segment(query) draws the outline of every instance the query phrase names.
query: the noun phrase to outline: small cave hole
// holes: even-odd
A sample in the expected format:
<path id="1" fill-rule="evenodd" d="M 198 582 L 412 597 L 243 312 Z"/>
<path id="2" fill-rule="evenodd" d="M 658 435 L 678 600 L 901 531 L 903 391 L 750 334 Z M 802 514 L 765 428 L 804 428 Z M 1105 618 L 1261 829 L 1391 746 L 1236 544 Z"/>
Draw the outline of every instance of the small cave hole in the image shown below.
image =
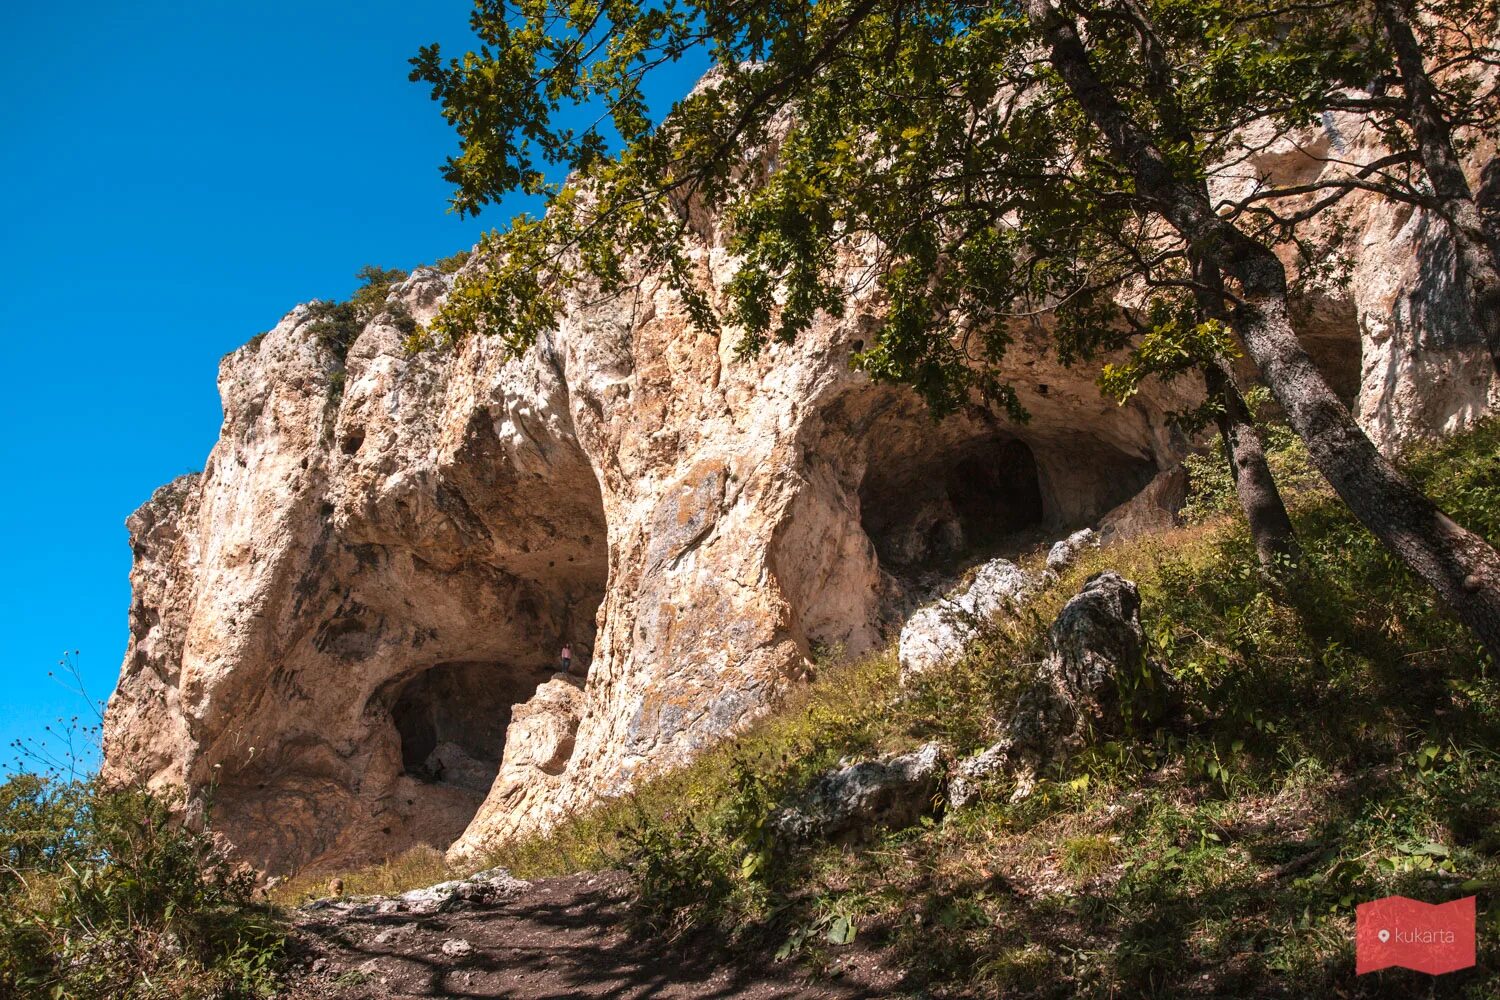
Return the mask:
<path id="1" fill-rule="evenodd" d="M 924 449 L 914 454 L 886 454 L 873 460 L 859 491 L 862 523 L 883 564 L 898 569 L 918 569 L 946 564 L 969 555 L 996 551 L 1008 541 L 1041 525 L 1045 514 L 1036 461 L 1029 447 L 1021 441 L 993 435 Z"/>
<path id="2" fill-rule="evenodd" d="M 345 436 L 341 443 L 341 451 L 346 455 L 352 455 L 358 452 L 364 442 L 365 436 L 363 432 L 356 432 Z"/>
<path id="3" fill-rule="evenodd" d="M 535 676 L 504 663 L 480 661 L 438 664 L 416 675 L 402 687 L 391 708 L 391 717 L 399 736 L 403 772 L 427 782 L 441 783 L 482 796 L 487 793 L 499 768 L 513 706 L 529 697 L 536 687 Z"/>

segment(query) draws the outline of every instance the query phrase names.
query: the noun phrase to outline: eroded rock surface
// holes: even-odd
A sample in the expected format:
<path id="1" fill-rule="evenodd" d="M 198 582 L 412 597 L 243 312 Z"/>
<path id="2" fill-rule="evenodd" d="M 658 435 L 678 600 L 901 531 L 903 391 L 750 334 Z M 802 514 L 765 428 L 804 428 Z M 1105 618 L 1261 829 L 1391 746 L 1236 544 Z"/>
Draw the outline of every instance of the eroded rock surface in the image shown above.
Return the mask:
<path id="1" fill-rule="evenodd" d="M 305 306 L 221 363 L 224 425 L 202 472 L 162 487 L 129 521 L 134 557 L 130 644 L 106 722 L 105 776 L 214 790 L 214 825 L 247 860 L 272 871 L 367 862 L 424 843 L 467 857 L 628 787 L 645 770 L 672 765 L 749 722 L 805 676 L 817 647 L 857 654 L 885 641 L 929 594 L 923 574 L 1096 524 L 1105 536 L 1150 528 L 1170 507 L 1184 441 L 1167 416 L 1197 400 L 1191 380 L 1148 387 L 1122 407 L 1099 397 L 1092 368 L 1059 366 L 1041 329 L 1018 326 L 1006 368 L 1032 420 L 1020 425 L 976 406 L 936 424 L 908 390 L 874 383 L 848 366 L 885 314 L 862 260 L 850 259 L 845 313 L 747 363 L 735 357 L 736 334 L 703 333 L 651 274 L 609 300 L 579 293 L 558 328 L 517 359 L 496 338 L 474 337 L 451 351 L 408 354 L 393 316 L 376 317 L 340 361 L 316 342 Z M 1417 213 L 1352 195 L 1348 242 L 1355 280 L 1306 293 L 1299 302 L 1309 343 L 1375 437 L 1389 445 L 1457 428 L 1481 414 L 1492 391 L 1487 357 L 1449 308 L 1441 227 Z M 1311 177 L 1330 166 L 1317 153 L 1366 141 L 1354 124 L 1337 118 L 1293 143 L 1259 149 L 1219 183 Z M 693 259 L 711 295 L 731 271 L 715 219 L 694 217 Z M 422 323 L 433 317 L 453 279 L 422 269 L 390 293 Z M 573 646 L 576 678 L 553 678 L 562 642 Z"/>
<path id="2" fill-rule="evenodd" d="M 933 603 L 921 608 L 911 616 L 901 630 L 898 647 L 902 679 L 906 680 L 937 667 L 954 662 L 963 652 L 967 645 L 995 619 L 1016 609 L 1042 585 L 1042 580 L 1006 559 L 998 558 L 981 565 L 969 581 Z"/>
<path id="3" fill-rule="evenodd" d="M 770 823 L 778 835 L 794 842 L 818 839 L 857 839 L 883 828 L 902 828 L 932 809 L 946 771 L 946 757 L 940 744 L 932 741 L 913 752 L 848 763 L 819 777 L 797 802 L 773 814 Z"/>
<path id="4" fill-rule="evenodd" d="M 1003 723 L 1005 735 L 991 747 L 958 763 L 949 790 L 949 802 L 957 807 L 970 803 L 986 783 L 1004 774 L 1015 778 L 1017 796 L 1028 794 L 1041 767 L 1077 749 L 1087 734 L 1116 732 L 1128 721 L 1150 723 L 1171 704 L 1170 678 L 1147 656 L 1145 635 L 1140 619 L 1140 598 L 1135 584 L 1111 570 L 1092 575 L 1059 612 L 1049 631 L 1049 653 Z"/>

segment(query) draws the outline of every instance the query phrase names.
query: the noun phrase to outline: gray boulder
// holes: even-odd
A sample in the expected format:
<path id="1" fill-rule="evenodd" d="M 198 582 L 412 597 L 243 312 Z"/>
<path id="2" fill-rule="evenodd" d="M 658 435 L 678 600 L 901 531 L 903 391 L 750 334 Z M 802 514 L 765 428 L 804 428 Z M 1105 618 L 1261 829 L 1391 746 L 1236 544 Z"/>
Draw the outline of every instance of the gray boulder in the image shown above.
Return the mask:
<path id="1" fill-rule="evenodd" d="M 770 824 L 779 836 L 789 841 L 809 841 L 817 839 L 855 840 L 878 827 L 897 828 L 910 825 L 931 808 L 940 789 L 947 765 L 941 745 L 932 741 L 913 752 L 849 764 L 822 775 L 796 803 L 773 814 Z"/>
<path id="2" fill-rule="evenodd" d="M 954 661 L 987 624 L 1003 612 L 1011 610 L 1034 593 L 1041 581 L 1008 560 L 995 559 L 981 565 L 968 584 L 914 613 L 901 630 L 898 652 L 903 679 Z"/>
<path id="3" fill-rule="evenodd" d="M 1113 728 L 1118 721 L 1120 686 L 1142 683 L 1165 685 L 1165 680 L 1145 659 L 1145 634 L 1140 621 L 1140 598 L 1136 585 L 1112 570 L 1090 576 L 1078 594 L 1068 601 L 1049 630 L 1050 654 L 1038 670 L 1036 681 L 1023 704 L 1029 700 L 1038 710 L 1030 716 L 1021 710 L 1011 721 L 1010 734 L 1017 746 L 1031 740 L 1050 745 L 1075 738 L 1082 727 L 1091 722 Z"/>
<path id="4" fill-rule="evenodd" d="M 1010 761 L 1010 741 L 1002 740 L 992 745 L 983 751 L 958 763 L 949 784 L 948 802 L 951 808 L 962 808 L 975 800 L 986 784 L 1006 772 Z"/>
<path id="5" fill-rule="evenodd" d="M 972 801 L 986 782 L 1005 772 L 1016 777 L 1016 798 L 1028 795 L 1041 767 L 1079 748 L 1089 730 L 1118 731 L 1126 723 L 1122 693 L 1127 693 L 1132 709 L 1156 716 L 1168 705 L 1169 677 L 1146 657 L 1145 635 L 1140 620 L 1140 598 L 1135 584 L 1111 570 L 1093 575 L 1059 613 L 1049 632 L 1050 652 L 1006 721 L 1004 737 L 981 753 L 958 764 L 950 792 L 950 803 L 958 807 Z"/>
<path id="6" fill-rule="evenodd" d="M 1047 555 L 1045 568 L 1047 573 L 1055 575 L 1060 573 L 1070 565 L 1087 548 L 1098 547 L 1099 541 L 1096 532 L 1089 528 L 1084 528 L 1053 544 Z"/>

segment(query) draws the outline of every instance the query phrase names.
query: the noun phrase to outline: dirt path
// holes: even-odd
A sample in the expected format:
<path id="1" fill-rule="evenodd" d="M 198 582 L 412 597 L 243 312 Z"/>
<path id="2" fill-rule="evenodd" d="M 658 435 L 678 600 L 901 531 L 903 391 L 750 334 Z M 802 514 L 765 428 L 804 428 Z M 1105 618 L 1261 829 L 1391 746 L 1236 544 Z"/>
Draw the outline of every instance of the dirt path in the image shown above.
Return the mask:
<path id="1" fill-rule="evenodd" d="M 880 953 L 855 945 L 843 950 L 833 975 L 814 981 L 789 963 L 762 962 L 756 967 L 726 965 L 703 948 L 668 948 L 659 942 L 632 937 L 625 929 L 627 895 L 623 877 L 615 872 L 537 881 L 508 900 L 430 915 L 329 910 L 299 911 L 296 935 L 301 967 L 286 995 L 290 998 L 536 998 L 551 997 L 668 998 L 855 998 L 892 996 L 899 975 L 881 964 Z"/>

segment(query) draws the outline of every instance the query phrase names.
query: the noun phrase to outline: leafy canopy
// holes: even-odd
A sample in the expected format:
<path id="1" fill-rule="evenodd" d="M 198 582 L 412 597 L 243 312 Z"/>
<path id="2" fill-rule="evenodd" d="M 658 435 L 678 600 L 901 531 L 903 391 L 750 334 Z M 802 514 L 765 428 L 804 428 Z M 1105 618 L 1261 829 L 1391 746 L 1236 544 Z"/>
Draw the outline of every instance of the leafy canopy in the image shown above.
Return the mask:
<path id="1" fill-rule="evenodd" d="M 472 18 L 480 49 L 446 61 L 429 45 L 414 60 L 413 79 L 426 81 L 461 140 L 445 169 L 459 212 L 475 212 L 513 189 L 544 196 L 547 210 L 487 236 L 431 332 L 442 343 L 484 330 L 520 352 L 554 326 L 569 292 L 617 293 L 634 274 L 658 274 L 681 296 L 693 320 L 705 329 L 736 328 L 744 355 L 803 333 L 820 313 L 839 317 L 853 289 L 871 284 L 886 304 L 883 322 L 855 361 L 875 378 L 910 383 L 941 413 L 978 397 L 1025 417 L 998 364 L 1018 330 L 1042 331 L 1067 362 L 1135 343 L 1128 361 L 1106 370 L 1102 387 L 1123 400 L 1149 376 L 1175 377 L 1234 349 L 1233 337 L 1200 306 L 1223 289 L 1199 283 L 1187 248 L 1113 159 L 1044 58 L 1027 20 L 1015 5 L 837 0 L 809 3 L 685 0 L 647 5 L 588 0 L 507 4 L 479 0 Z M 1284 133 L 1349 100 L 1347 84 L 1388 70 L 1390 58 L 1354 0 L 1269 7 L 1254 0 L 1073 0 L 1061 12 L 1087 22 L 1090 49 L 1102 80 L 1167 153 L 1174 173 L 1196 183 L 1246 162 L 1243 128 L 1261 119 Z M 714 69 L 655 126 L 641 93 L 647 76 L 695 47 L 707 48 Z M 715 295 L 692 252 L 694 219 L 719 214 L 737 270 Z M 1300 221 L 1274 209 L 1276 193 L 1257 187 L 1222 209 L 1262 239 L 1296 238 Z M 1328 246 L 1302 246 L 1308 277 L 1328 262 Z M 597 114 L 586 129 L 563 127 L 562 114 L 582 108 Z"/>

